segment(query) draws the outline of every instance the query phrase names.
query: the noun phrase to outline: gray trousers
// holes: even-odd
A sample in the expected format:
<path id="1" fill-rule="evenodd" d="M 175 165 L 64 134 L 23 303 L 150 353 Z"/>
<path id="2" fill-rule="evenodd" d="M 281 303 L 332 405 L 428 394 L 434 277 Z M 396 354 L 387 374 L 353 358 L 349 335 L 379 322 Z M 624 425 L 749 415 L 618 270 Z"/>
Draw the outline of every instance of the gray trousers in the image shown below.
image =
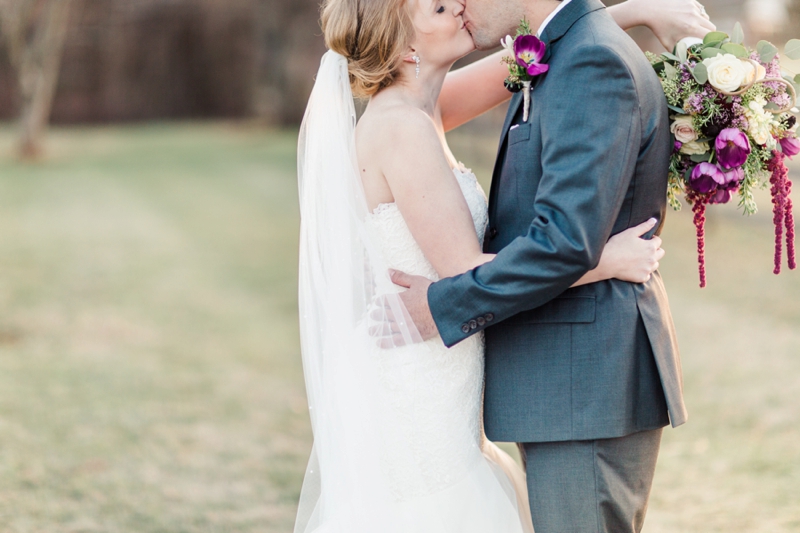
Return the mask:
<path id="1" fill-rule="evenodd" d="M 530 504 L 535 533 L 635 533 L 642 531 L 662 435 L 662 429 L 636 433 L 619 438 L 584 441 L 525 443 L 519 446 L 525 457 Z"/>

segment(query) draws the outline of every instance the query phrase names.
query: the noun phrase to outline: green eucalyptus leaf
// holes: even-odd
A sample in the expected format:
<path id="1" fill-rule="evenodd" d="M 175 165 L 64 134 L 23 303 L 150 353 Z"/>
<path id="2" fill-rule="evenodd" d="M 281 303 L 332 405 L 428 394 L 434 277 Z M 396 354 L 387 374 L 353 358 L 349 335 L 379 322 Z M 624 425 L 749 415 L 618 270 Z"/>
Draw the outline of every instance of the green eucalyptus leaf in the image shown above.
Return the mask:
<path id="1" fill-rule="evenodd" d="M 697 63 L 692 72 L 693 77 L 694 77 L 698 84 L 703 85 L 708 82 L 708 70 L 705 64 L 701 63 Z"/>
<path id="2" fill-rule="evenodd" d="M 794 77 L 794 82 L 800 84 L 800 74 L 799 74 Z"/>
<path id="3" fill-rule="evenodd" d="M 773 45 L 770 42 L 762 40 L 757 45 L 757 51 L 760 56 L 760 60 L 764 63 L 768 63 L 772 61 L 778 53 L 778 49 Z"/>
<path id="4" fill-rule="evenodd" d="M 711 32 L 707 34 L 703 40 L 704 45 L 709 45 L 713 43 L 721 43 L 730 37 L 728 35 L 722 32 L 718 32 L 714 31 L 716 32 Z"/>
<path id="5" fill-rule="evenodd" d="M 712 47 L 704 48 L 701 53 L 701 57 L 704 59 L 708 59 L 714 57 L 723 53 L 721 49 Z"/>
<path id="6" fill-rule="evenodd" d="M 724 43 L 721 48 L 724 52 L 731 54 L 738 58 L 745 58 L 749 55 L 746 49 L 743 45 L 739 44 L 731 43 Z"/>
<path id="7" fill-rule="evenodd" d="M 686 63 L 688 57 L 687 52 L 688 54 L 688 48 L 685 42 L 680 42 L 676 45 L 675 54 L 681 63 Z"/>
<path id="8" fill-rule="evenodd" d="M 741 25 L 738 21 L 734 27 L 731 38 L 731 42 L 737 44 L 742 44 L 744 41 L 744 33 Z"/>
<path id="9" fill-rule="evenodd" d="M 678 70 L 672 65 L 668 63 L 665 63 L 665 74 L 667 78 L 668 79 L 672 79 L 677 77 L 678 75 Z"/>
<path id="10" fill-rule="evenodd" d="M 699 163 L 703 162 L 707 162 L 709 158 L 710 153 L 707 153 L 703 154 L 695 154 L 690 156 L 690 159 L 694 162 Z"/>
<path id="11" fill-rule="evenodd" d="M 778 105 L 772 102 L 770 102 L 764 106 L 764 109 L 770 111 L 777 111 L 781 108 Z"/>
<path id="12" fill-rule="evenodd" d="M 667 52 L 665 52 L 661 55 L 665 58 L 676 62 L 680 62 L 679 58 L 675 55 L 671 53 Z"/>
<path id="13" fill-rule="evenodd" d="M 789 59 L 794 60 L 800 60 L 800 39 L 792 39 L 786 44 L 784 53 Z"/>
<path id="14" fill-rule="evenodd" d="M 668 105 L 668 108 L 673 111 L 682 115 L 685 114 L 685 110 L 681 108 L 676 106 Z"/>

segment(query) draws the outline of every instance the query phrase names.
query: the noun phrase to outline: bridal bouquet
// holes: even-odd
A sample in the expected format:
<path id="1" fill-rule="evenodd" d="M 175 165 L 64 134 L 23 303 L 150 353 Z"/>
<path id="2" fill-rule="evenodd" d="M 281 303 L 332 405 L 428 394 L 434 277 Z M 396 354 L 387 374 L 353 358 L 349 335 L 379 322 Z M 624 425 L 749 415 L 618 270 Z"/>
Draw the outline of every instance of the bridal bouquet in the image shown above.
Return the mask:
<path id="1" fill-rule="evenodd" d="M 741 26 L 737 24 L 731 36 L 721 32 L 711 32 L 702 40 L 685 40 L 679 43 L 673 53 L 648 54 L 648 58 L 658 74 L 671 111 L 674 150 L 670 161 L 668 199 L 673 209 L 680 209 L 679 194 L 683 194 L 693 210 L 697 236 L 700 286 L 706 286 L 704 229 L 706 205 L 728 203 L 736 194 L 745 213 L 753 215 L 757 210 L 753 189 L 771 186 L 775 231 L 774 273 L 780 273 L 784 236 L 790 270 L 796 268 L 791 190 L 785 159 L 800 154 L 795 104 L 800 83 L 800 75 L 793 78 L 782 75 L 777 47 L 766 41 L 761 41 L 754 50 L 743 45 L 744 37 Z M 785 46 L 785 55 L 791 59 L 800 59 L 800 40 L 793 39 Z"/>

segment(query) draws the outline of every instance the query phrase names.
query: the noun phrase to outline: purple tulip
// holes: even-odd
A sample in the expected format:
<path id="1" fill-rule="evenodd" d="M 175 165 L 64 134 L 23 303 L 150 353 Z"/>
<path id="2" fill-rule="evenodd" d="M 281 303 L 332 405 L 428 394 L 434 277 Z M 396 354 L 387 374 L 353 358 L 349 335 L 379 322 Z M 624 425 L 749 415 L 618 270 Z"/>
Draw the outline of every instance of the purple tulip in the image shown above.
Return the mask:
<path id="1" fill-rule="evenodd" d="M 787 137 L 780 140 L 781 149 L 786 156 L 792 158 L 800 153 L 800 140 L 796 137 Z"/>
<path id="2" fill-rule="evenodd" d="M 715 143 L 718 161 L 723 168 L 728 169 L 742 166 L 751 152 L 751 148 L 749 140 L 746 134 L 735 128 L 728 128 L 721 131 L 717 137 Z"/>
<path id="3" fill-rule="evenodd" d="M 726 182 L 718 187 L 709 200 L 710 204 L 727 204 L 731 199 L 733 194 L 738 190 L 741 183 L 745 176 L 744 171 L 741 167 L 722 172 Z"/>
<path id="4" fill-rule="evenodd" d="M 675 141 L 673 149 L 673 153 L 677 154 L 678 153 L 679 153 L 683 145 L 684 144 L 678 141 Z"/>
<path id="5" fill-rule="evenodd" d="M 738 188 L 738 185 L 744 180 L 745 176 L 743 168 L 739 167 L 725 171 L 721 169 L 725 178 L 725 188 Z"/>
<path id="6" fill-rule="evenodd" d="M 709 202 L 711 204 L 727 204 L 732 198 L 732 191 L 724 189 L 719 189 L 710 197 Z"/>
<path id="7" fill-rule="evenodd" d="M 530 76 L 537 76 L 546 72 L 549 70 L 549 65 L 540 63 L 545 54 L 546 46 L 542 41 L 535 36 L 531 35 L 524 35 L 516 38 L 514 42 L 514 52 L 516 61 L 518 65 L 525 68 Z"/>
<path id="8" fill-rule="evenodd" d="M 715 165 L 703 162 L 697 165 L 692 172 L 690 178 L 690 185 L 697 192 L 705 194 L 716 191 L 720 185 L 725 185 L 726 181 L 725 176 L 721 170 Z"/>

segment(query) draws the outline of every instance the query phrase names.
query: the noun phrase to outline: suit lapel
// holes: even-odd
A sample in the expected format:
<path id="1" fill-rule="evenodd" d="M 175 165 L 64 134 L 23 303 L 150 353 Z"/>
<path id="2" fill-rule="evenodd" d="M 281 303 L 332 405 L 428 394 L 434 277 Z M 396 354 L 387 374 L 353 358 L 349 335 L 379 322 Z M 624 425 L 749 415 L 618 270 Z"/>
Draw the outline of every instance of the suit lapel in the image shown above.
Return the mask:
<path id="1" fill-rule="evenodd" d="M 545 28 L 541 37 L 542 41 L 546 44 L 546 50 L 543 62 L 548 63 L 552 55 L 552 45 L 567 33 L 570 28 L 581 18 L 591 12 L 606 8 L 600 0 L 573 0 L 556 15 Z M 502 130 L 495 165 L 493 171 L 489 206 L 490 220 L 492 220 L 494 208 L 496 204 L 497 187 L 500 180 L 501 165 L 504 159 L 503 152 L 509 130 L 523 100 L 521 90 L 512 97 Z M 539 76 L 533 82 L 531 92 L 533 93 L 543 80 L 544 76 Z M 531 113 L 535 112 L 532 108 Z"/>
<path id="2" fill-rule="evenodd" d="M 588 13 L 601 9 L 605 7 L 600 0 L 573 0 L 554 17 L 546 27 L 541 38 L 546 45 L 546 50 L 543 62 L 548 63 L 552 54 L 552 44 L 562 37 L 578 20 Z M 512 121 L 523 100 L 521 92 L 515 94 L 511 101 L 504 125 L 501 131 L 500 148 L 501 150 Z M 532 93 L 543 80 L 544 76 L 539 76 L 534 81 L 532 87 Z"/>
<path id="3" fill-rule="evenodd" d="M 517 112 L 523 100 L 522 91 L 514 94 L 509 104 L 509 107 L 501 133 L 500 144 L 500 149 L 501 149 L 512 123 L 513 119 Z"/>

